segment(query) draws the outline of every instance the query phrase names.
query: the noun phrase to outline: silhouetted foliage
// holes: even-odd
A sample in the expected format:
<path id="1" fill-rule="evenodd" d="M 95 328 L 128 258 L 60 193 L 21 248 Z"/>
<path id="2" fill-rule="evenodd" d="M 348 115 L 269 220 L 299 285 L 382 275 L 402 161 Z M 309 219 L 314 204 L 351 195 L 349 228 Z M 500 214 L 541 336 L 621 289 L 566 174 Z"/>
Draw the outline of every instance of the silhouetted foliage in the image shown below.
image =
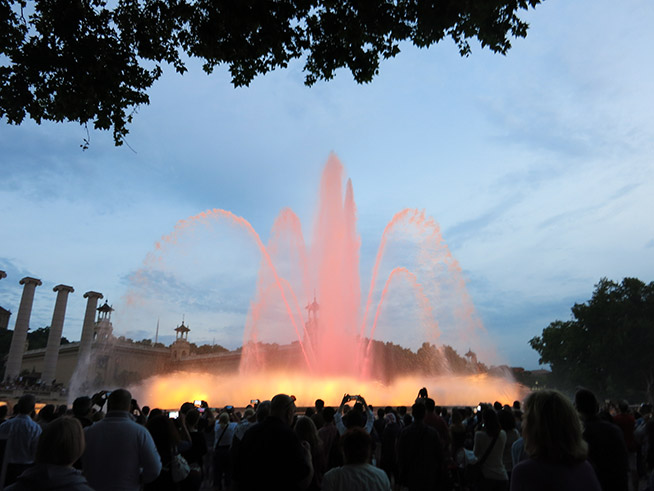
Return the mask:
<path id="1" fill-rule="evenodd" d="M 228 353 L 229 350 L 220 345 L 215 345 L 205 344 L 198 346 L 194 343 L 190 343 L 191 348 L 191 352 L 198 355 L 212 354 L 223 353 Z"/>
<path id="2" fill-rule="evenodd" d="M 540 363 L 547 363 L 551 365 L 553 382 L 562 387 L 572 389 L 578 385 L 583 385 L 603 395 L 614 397 L 641 398 L 654 387 L 654 369 L 649 361 L 654 348 L 654 282 L 646 284 L 636 278 L 626 278 L 619 284 L 603 277 L 596 286 L 591 299 L 584 304 L 575 304 L 572 308 L 572 319 L 568 321 L 554 321 L 538 336 L 530 340 L 530 345 L 540 354 Z"/>
<path id="3" fill-rule="evenodd" d="M 50 332 L 50 326 L 42 327 L 35 330 L 27 333 L 27 339 L 30 350 L 44 348 L 47 346 L 48 337 Z M 61 337 L 60 345 L 69 344 L 69 342 L 66 337 Z"/>
<path id="4" fill-rule="evenodd" d="M 311 85 L 320 80 L 331 80 L 338 68 L 348 68 L 358 83 L 370 82 L 378 73 L 380 60 L 397 56 L 402 42 L 409 41 L 422 49 L 449 37 L 455 42 L 462 56 L 468 56 L 471 51 L 469 40 L 476 38 L 482 46 L 504 55 L 511 46 L 510 37 L 526 37 L 528 25 L 518 17 L 518 11 L 536 7 L 542 0 L 446 0 L 435 2 L 382 0 L 371 2 L 308 0 L 119 0 L 108 5 L 104 0 L 42 0 L 28 3 L 24 0 L 0 0 L 0 116 L 13 124 L 19 124 L 27 117 L 39 123 L 43 120 L 91 123 L 97 129 L 112 130 L 116 146 L 123 143 L 135 110 L 140 105 L 149 103 L 148 90 L 161 75 L 166 63 L 183 75 L 187 57 L 200 58 L 205 72 L 210 73 L 220 64 L 228 65 L 234 87 L 247 86 L 256 76 L 278 68 L 286 68 L 291 60 L 304 57 L 305 84 Z"/>

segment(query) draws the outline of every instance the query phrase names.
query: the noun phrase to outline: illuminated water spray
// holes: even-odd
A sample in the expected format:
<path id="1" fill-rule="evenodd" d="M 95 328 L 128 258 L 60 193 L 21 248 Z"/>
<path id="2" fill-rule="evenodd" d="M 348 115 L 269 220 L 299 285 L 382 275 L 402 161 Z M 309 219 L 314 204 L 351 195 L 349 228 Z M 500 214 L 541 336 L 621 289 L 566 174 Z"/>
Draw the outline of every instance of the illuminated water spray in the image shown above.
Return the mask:
<path id="1" fill-rule="evenodd" d="M 384 230 L 372 270 L 370 282 L 364 303 L 361 294 L 360 263 L 360 239 L 356 229 L 357 213 L 351 179 L 344 183 L 343 166 L 333 154 L 324 168 L 320 185 L 318 208 L 311 238 L 306 242 L 300 221 L 291 209 L 282 210 L 272 228 L 268 244 L 264 245 L 256 231 L 248 221 L 226 210 L 212 209 L 179 222 L 171 234 L 162 238 L 146 261 L 145 266 L 132 280 L 135 285 L 147 286 L 149 271 L 162 263 L 182 238 L 199 227 L 209 227 L 222 221 L 245 231 L 261 256 L 255 295 L 251 302 L 243 333 L 243 347 L 239 374 L 214 378 L 209 374 L 182 378 L 158 377 L 139 388 L 146 398 L 161 400 L 165 394 L 191 399 L 208 391 L 222 398 L 243 398 L 230 403 L 239 404 L 254 395 L 268 399 L 277 391 L 293 392 L 303 404 L 311 404 L 318 396 L 335 405 L 343 392 L 368 392 L 377 404 L 403 399 L 407 404 L 421 385 L 438 385 L 440 403 L 475 403 L 481 400 L 518 398 L 519 389 L 512 381 L 479 375 L 451 374 L 429 380 L 417 373 L 400 372 L 395 380 L 382 385 L 375 371 L 385 360 L 376 360 L 373 339 L 379 339 L 378 324 L 392 306 L 398 288 L 411 292 L 421 327 L 399 323 L 397 329 L 408 331 L 415 341 L 435 342 L 441 338 L 440 320 L 456 327 L 449 332 L 449 340 L 475 345 L 481 358 L 490 353 L 487 343 L 479 340 L 485 334 L 468 294 L 459 264 L 452 256 L 435 221 L 420 211 L 407 209 L 396 214 Z M 385 264 L 403 256 L 387 258 L 389 244 L 398 240 L 412 242 L 411 269 L 404 264 L 394 264 L 382 287 L 377 280 Z M 271 351 L 262 341 L 273 339 L 278 332 L 290 333 L 297 354 L 291 365 L 279 370 L 280 353 Z M 172 380 L 184 380 L 178 388 L 184 395 L 171 390 Z M 442 366 L 448 364 L 442 359 L 437 361 Z"/>

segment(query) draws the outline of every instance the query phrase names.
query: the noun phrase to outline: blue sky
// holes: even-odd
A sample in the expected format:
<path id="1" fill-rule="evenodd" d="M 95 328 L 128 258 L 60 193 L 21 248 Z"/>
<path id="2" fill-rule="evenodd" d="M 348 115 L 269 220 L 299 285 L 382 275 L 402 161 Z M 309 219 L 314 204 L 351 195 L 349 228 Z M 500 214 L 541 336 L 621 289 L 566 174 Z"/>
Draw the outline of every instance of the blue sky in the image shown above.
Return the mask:
<path id="1" fill-rule="evenodd" d="M 258 259 L 255 249 L 236 231 L 219 228 L 192 240 L 192 254 L 204 259 L 176 283 L 178 298 L 163 297 L 133 318 L 119 312 L 133 276 L 161 236 L 171 233 L 177 221 L 211 208 L 224 208 L 249 220 L 265 241 L 278 211 L 290 206 L 310 230 L 321 171 L 331 151 L 336 152 L 353 182 L 361 237 L 361 276 L 365 293 L 384 225 L 405 207 L 423 209 L 439 223 L 444 238 L 461 267 L 478 314 L 504 361 L 535 369 L 539 358 L 527 343 L 554 319 L 569 319 L 571 304 L 587 300 L 600 277 L 620 280 L 627 275 L 654 281 L 654 165 L 654 96 L 651 89 L 654 4 L 646 1 L 548 1 L 524 16 L 532 25 L 526 39 L 518 39 L 505 58 L 473 46 L 472 56 L 462 59 L 450 41 L 424 51 L 407 45 L 397 58 L 382 63 L 379 76 L 369 85 L 357 86 L 349 73 L 341 70 L 333 81 L 305 88 L 300 62 L 257 79 L 247 88 L 234 89 L 224 68 L 207 77 L 195 63 L 184 77 L 169 70 L 151 91 L 151 105 L 139 108 L 127 139 L 130 147 L 113 148 L 111 135 L 92 131 L 90 150 L 79 150 L 86 132 L 77 124 L 0 125 L 2 184 L 0 188 L 0 266 L 9 276 L 0 281 L 0 305 L 12 311 L 11 329 L 22 291 L 17 282 L 25 275 L 39 277 L 45 284 L 36 291 L 31 328 L 50 325 L 55 296 L 51 288 L 58 283 L 73 285 L 63 335 L 79 340 L 87 290 L 101 291 L 114 307 L 116 332 L 140 339 L 153 336 L 158 316 L 162 335 L 168 335 L 184 314 L 192 329 L 189 339 L 239 347 L 246 313 L 255 288 Z M 214 323 L 210 327 L 201 312 L 212 312 Z M 201 285 L 207 291 L 199 296 L 194 289 Z M 397 341 L 415 343 L 397 334 Z"/>

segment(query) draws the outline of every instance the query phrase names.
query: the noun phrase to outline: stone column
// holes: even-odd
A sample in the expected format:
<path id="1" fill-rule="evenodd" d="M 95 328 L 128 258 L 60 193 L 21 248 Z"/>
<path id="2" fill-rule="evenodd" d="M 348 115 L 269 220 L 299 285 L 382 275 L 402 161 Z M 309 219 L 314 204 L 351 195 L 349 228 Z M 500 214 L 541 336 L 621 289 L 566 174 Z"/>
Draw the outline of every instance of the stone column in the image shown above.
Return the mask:
<path id="1" fill-rule="evenodd" d="M 48 338 L 41 379 L 46 385 L 50 385 L 55 377 L 57 363 L 58 359 L 65 314 L 67 303 L 68 294 L 75 291 L 72 287 L 61 284 L 54 287 L 52 291 L 57 292 L 57 296 Z"/>
<path id="2" fill-rule="evenodd" d="M 8 381 L 12 381 L 19 376 L 23 357 L 33 302 L 35 290 L 36 287 L 42 285 L 42 282 L 38 279 L 26 277 L 20 280 L 19 284 L 24 285 L 24 288 L 17 316 L 7 361 L 4 380 Z"/>
<path id="3" fill-rule="evenodd" d="M 103 295 L 97 292 L 89 291 L 84 294 L 83 297 L 88 299 L 83 325 L 77 364 L 78 369 L 82 363 L 84 363 L 90 354 L 95 325 L 95 315 L 97 308 L 98 299 L 102 299 Z"/>

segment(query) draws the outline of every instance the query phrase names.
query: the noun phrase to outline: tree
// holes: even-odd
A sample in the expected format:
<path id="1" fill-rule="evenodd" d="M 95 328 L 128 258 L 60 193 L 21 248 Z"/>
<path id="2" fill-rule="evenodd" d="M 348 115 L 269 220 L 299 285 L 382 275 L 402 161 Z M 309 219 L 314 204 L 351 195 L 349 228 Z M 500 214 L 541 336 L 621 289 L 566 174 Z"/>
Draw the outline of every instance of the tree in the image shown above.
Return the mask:
<path id="1" fill-rule="evenodd" d="M 553 381 L 565 388 L 572 389 L 578 385 L 583 385 L 601 394 L 613 397 L 643 397 L 646 391 L 651 394 L 654 389 L 654 369 L 648 361 L 654 349 L 654 282 L 646 284 L 636 278 L 626 278 L 619 284 L 604 278 L 596 285 L 591 300 L 582 304 L 575 304 L 572 308 L 572 319 L 568 321 L 554 321 L 538 336 L 530 340 L 530 345 L 540 354 L 540 363 L 551 364 Z"/>
<path id="2" fill-rule="evenodd" d="M 377 1 L 291 0 L 118 0 L 108 7 L 106 0 L 39 0 L 28 5 L 26 0 L 0 0 L 0 116 L 12 124 L 19 124 L 27 117 L 39 123 L 43 120 L 91 123 L 97 129 L 112 130 L 115 144 L 122 145 L 137 106 L 150 103 L 147 92 L 169 64 L 181 75 L 187 70 L 185 60 L 189 57 L 201 59 L 205 73 L 210 73 L 220 64 L 228 65 L 234 86 L 247 86 L 256 76 L 278 68 L 285 68 L 291 60 L 304 57 L 305 83 L 310 86 L 320 80 L 331 80 L 338 68 L 348 68 L 358 83 L 370 82 L 378 73 L 380 60 L 397 56 L 402 42 L 409 41 L 419 48 L 429 47 L 448 37 L 454 40 L 462 56 L 468 56 L 471 51 L 469 40 L 476 38 L 482 46 L 504 55 L 511 46 L 510 37 L 525 37 L 529 25 L 518 17 L 518 11 L 536 7 L 542 0 L 381 0 Z"/>
<path id="3" fill-rule="evenodd" d="M 28 332 L 27 337 L 28 345 L 30 350 L 44 348 L 46 347 L 50 331 L 50 326 L 38 328 L 32 332 Z M 60 341 L 60 345 L 64 345 L 70 343 L 68 339 L 62 336 Z"/>

